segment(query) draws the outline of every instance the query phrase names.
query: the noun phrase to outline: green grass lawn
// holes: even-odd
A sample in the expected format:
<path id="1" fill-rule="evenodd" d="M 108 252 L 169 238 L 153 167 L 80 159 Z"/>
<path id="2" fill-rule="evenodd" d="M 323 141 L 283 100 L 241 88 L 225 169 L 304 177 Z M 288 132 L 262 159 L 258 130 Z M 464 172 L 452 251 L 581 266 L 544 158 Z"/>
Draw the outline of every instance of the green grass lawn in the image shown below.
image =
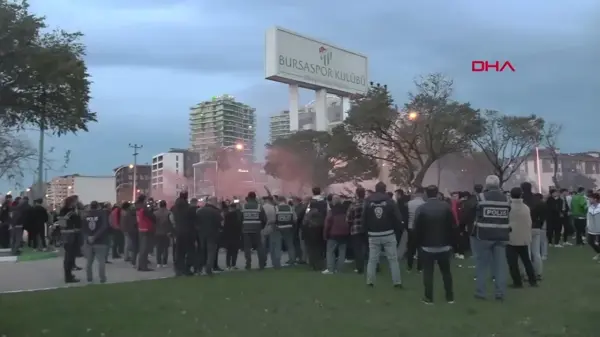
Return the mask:
<path id="1" fill-rule="evenodd" d="M 223 274 L 211 278 L 203 277 L 183 278 L 110 285 L 99 285 L 43 292 L 0 295 L 0 335 L 11 337 L 55 336 L 62 337 L 96 336 L 115 337 L 189 337 L 193 336 L 244 337 L 334 337 L 401 337 L 466 337 L 599 336 L 600 298 L 599 286 L 600 266 L 591 260 L 591 251 L 587 248 L 572 247 L 551 251 L 551 260 L 546 265 L 545 279 L 538 289 L 510 290 L 504 303 L 473 299 L 473 269 L 454 268 L 456 303 L 452 305 L 444 303 L 440 276 L 436 273 L 436 304 L 428 307 L 420 302 L 422 291 L 420 275 L 403 273 L 406 290 L 393 289 L 387 272 L 382 273 L 375 288 L 366 288 L 363 277 L 351 273 L 326 276 L 299 268 L 277 271 L 271 270 Z"/>

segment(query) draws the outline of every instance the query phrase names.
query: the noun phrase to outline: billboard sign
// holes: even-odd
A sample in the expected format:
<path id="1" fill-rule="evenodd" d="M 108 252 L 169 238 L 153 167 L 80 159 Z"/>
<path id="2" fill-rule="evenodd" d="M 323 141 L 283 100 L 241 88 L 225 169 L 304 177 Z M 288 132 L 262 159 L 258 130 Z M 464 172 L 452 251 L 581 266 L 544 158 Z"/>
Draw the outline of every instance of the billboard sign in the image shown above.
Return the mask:
<path id="1" fill-rule="evenodd" d="M 366 56 L 337 47 L 327 43 L 303 36 L 293 32 L 277 27 L 267 30 L 266 37 L 265 77 L 270 80 L 290 84 L 297 84 L 301 87 L 314 90 L 325 88 L 331 93 L 342 96 L 347 96 L 357 94 L 365 94 L 369 88 L 368 69 L 368 60 Z"/>

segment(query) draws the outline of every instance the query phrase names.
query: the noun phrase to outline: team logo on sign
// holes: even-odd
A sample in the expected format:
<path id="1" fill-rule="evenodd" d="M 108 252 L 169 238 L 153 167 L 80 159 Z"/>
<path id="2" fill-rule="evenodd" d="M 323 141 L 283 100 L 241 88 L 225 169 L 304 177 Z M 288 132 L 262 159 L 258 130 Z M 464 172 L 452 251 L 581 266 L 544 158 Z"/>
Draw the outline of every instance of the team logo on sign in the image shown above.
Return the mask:
<path id="1" fill-rule="evenodd" d="M 322 45 L 319 49 L 319 53 L 324 66 L 328 66 L 330 64 L 332 57 L 332 52 L 323 46 Z"/>

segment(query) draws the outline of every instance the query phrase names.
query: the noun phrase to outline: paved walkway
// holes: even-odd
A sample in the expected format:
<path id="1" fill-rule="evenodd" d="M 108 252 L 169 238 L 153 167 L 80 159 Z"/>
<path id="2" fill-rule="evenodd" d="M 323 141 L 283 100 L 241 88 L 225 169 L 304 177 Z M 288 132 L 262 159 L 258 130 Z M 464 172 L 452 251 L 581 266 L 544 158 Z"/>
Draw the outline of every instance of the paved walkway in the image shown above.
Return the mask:
<path id="1" fill-rule="evenodd" d="M 62 258 L 54 258 L 52 259 L 14 263 L 0 263 L 0 293 L 31 291 L 52 289 L 64 287 L 79 286 L 86 285 L 84 271 L 78 271 L 74 274 L 83 281 L 77 284 L 65 285 L 62 273 Z M 107 265 L 107 277 L 109 283 L 117 283 L 148 280 L 172 277 L 174 273 L 172 265 L 149 272 L 139 272 L 132 267 L 130 263 L 127 263 L 122 260 L 116 260 L 111 264 Z M 225 265 L 225 253 L 219 253 L 219 266 L 223 268 Z M 239 267 L 244 265 L 243 253 L 240 253 L 237 263 Z M 85 260 L 79 257 L 76 264 L 80 267 L 84 267 Z M 257 256 L 253 253 L 253 268 L 257 268 Z M 285 252 L 282 261 L 288 261 Z M 95 266 L 94 274 L 97 275 L 97 267 Z M 270 267 L 270 260 L 267 266 Z"/>

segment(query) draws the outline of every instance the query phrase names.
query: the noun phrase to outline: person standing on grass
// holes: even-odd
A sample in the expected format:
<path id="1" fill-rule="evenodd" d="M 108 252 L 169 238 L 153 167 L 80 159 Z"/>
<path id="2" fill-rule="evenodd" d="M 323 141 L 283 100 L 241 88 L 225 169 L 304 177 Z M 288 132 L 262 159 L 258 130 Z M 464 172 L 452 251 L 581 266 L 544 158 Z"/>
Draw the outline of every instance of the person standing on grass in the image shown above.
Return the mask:
<path id="1" fill-rule="evenodd" d="M 350 228 L 350 241 L 354 252 L 355 272 L 363 275 L 366 264 L 368 242 L 367 237 L 361 222 L 362 218 L 362 213 L 364 206 L 366 192 L 364 188 L 358 187 L 355 192 L 356 196 L 356 200 L 349 207 L 347 212 L 346 219 Z"/>
<path id="2" fill-rule="evenodd" d="M 584 245 L 583 238 L 585 237 L 586 225 L 588 209 L 588 203 L 585 194 L 585 188 L 579 187 L 576 194 L 572 196 L 571 201 L 571 212 L 575 229 L 576 235 L 576 245 Z"/>
<path id="3" fill-rule="evenodd" d="M 509 215 L 510 209 L 510 202 L 508 198 L 500 189 L 500 179 L 494 175 L 488 175 L 485 182 L 487 191 L 480 194 L 476 210 L 477 211 L 474 226 L 472 245 L 476 263 L 476 286 L 475 297 L 478 299 L 486 299 L 486 285 L 488 278 L 488 272 L 491 269 L 495 287 L 495 300 L 503 300 L 506 292 L 506 245 L 510 237 Z"/>
<path id="4" fill-rule="evenodd" d="M 157 268 L 165 267 L 168 263 L 169 250 L 170 242 L 170 238 L 174 231 L 173 225 L 169 218 L 170 213 L 167 207 L 166 201 L 162 200 L 159 203 L 159 208 L 154 213 L 156 220 L 156 231 L 155 235 L 156 245 L 156 260 Z"/>
<path id="5" fill-rule="evenodd" d="M 125 242 L 124 246 L 124 251 L 125 256 L 124 261 L 132 263 L 134 265 L 137 258 L 138 250 L 138 240 L 137 225 L 136 218 L 135 209 L 130 202 L 124 202 L 121 207 L 121 214 L 120 221 L 121 229 L 124 235 Z"/>
<path id="6" fill-rule="evenodd" d="M 594 192 L 589 199 L 590 203 L 588 208 L 587 219 L 587 239 L 588 243 L 592 248 L 596 254 L 593 259 L 597 261 L 600 257 L 600 194 Z"/>
<path id="7" fill-rule="evenodd" d="M 393 285 L 397 288 L 402 288 L 402 283 L 398 260 L 397 251 L 398 242 L 403 230 L 403 221 L 399 209 L 394 201 L 386 193 L 386 185 L 382 182 L 378 182 L 375 187 L 375 193 L 366 198 L 361 221 L 368 236 L 369 252 L 366 282 L 368 286 L 374 286 L 376 275 L 376 271 L 382 250 L 383 250 L 388 261 L 391 273 Z"/>
<path id="8" fill-rule="evenodd" d="M 325 252 L 325 243 L 323 239 L 323 230 L 327 213 L 329 207 L 326 199 L 321 196 L 321 187 L 313 187 L 312 192 L 313 196 L 309 201 L 303 217 L 302 228 L 303 235 L 306 245 L 309 264 L 313 271 L 322 271 L 324 268 L 323 263 Z"/>
<path id="9" fill-rule="evenodd" d="M 226 268 L 230 270 L 237 270 L 237 260 L 242 244 L 242 218 L 243 216 L 238 208 L 238 203 L 231 203 L 229 206 L 224 215 L 223 241 L 226 251 Z"/>
<path id="10" fill-rule="evenodd" d="M 543 226 L 545 221 L 545 210 L 544 203 L 536 196 L 532 192 L 532 185 L 528 182 L 521 183 L 521 186 L 523 203 L 529 207 L 532 225 L 531 234 L 532 236 L 529 248 L 531 259 L 537 280 L 541 280 L 543 271 L 542 248 L 542 244 L 545 234 L 543 230 Z"/>
<path id="11" fill-rule="evenodd" d="M 221 229 L 223 225 L 223 217 L 217 197 L 209 197 L 207 200 L 205 205 L 197 210 L 197 231 L 199 240 L 200 264 L 198 273 L 202 273 L 202 268 L 208 276 L 213 275 L 213 268 L 215 265 L 215 260 L 218 256 L 218 242 Z"/>
<path id="12" fill-rule="evenodd" d="M 90 209 L 83 214 L 82 232 L 84 241 L 84 245 L 83 252 L 86 259 L 86 270 L 87 282 L 93 282 L 93 273 L 92 268 L 95 259 L 98 263 L 98 271 L 101 284 L 106 282 L 106 255 L 109 249 L 109 226 L 107 214 L 99 205 L 97 201 L 90 202 Z"/>
<path id="13" fill-rule="evenodd" d="M 425 203 L 424 198 L 423 200 L 424 191 L 422 187 L 418 187 L 415 191 L 413 199 L 408 202 L 408 209 L 407 238 L 407 242 L 405 256 L 406 258 L 408 271 L 412 271 L 414 262 L 415 255 L 418 254 L 417 249 L 416 241 L 415 241 L 414 224 L 416 212 L 419 207 Z M 419 273 L 422 269 L 422 259 L 417 259 L 417 270 Z"/>
<path id="14" fill-rule="evenodd" d="M 250 271 L 252 263 L 252 247 L 254 246 L 257 252 L 259 269 L 265 269 L 267 256 L 266 258 L 265 246 L 262 239 L 262 231 L 267 224 L 267 220 L 264 208 L 258 203 L 255 192 L 249 192 L 246 199 L 246 203 L 242 204 L 241 211 L 243 216 L 242 225 L 242 233 L 245 262 L 245 269 Z"/>
<path id="15" fill-rule="evenodd" d="M 510 190 L 511 202 L 511 207 L 509 215 L 510 235 L 510 239 L 506 249 L 508 267 L 513 283 L 512 288 L 522 288 L 523 286 L 518 260 L 520 259 L 524 267 L 530 286 L 537 287 L 536 275 L 530 258 L 529 249 L 532 239 L 532 222 L 530 209 L 521 198 L 522 194 L 521 188 L 517 187 Z"/>
<path id="16" fill-rule="evenodd" d="M 294 242 L 294 236 L 296 221 L 296 214 L 292 206 L 288 204 L 285 197 L 279 195 L 277 205 L 275 205 L 275 219 L 273 231 L 271 235 L 272 254 L 271 259 L 277 261 L 276 265 L 281 266 L 281 261 L 283 245 L 284 243 L 287 248 L 288 258 L 286 265 L 293 265 L 296 261 L 296 254 Z"/>
<path id="17" fill-rule="evenodd" d="M 339 195 L 334 195 L 331 204 L 331 208 L 328 212 L 325 222 L 323 234 L 323 238 L 326 242 L 326 269 L 321 273 L 326 274 L 332 274 L 341 271 L 345 262 L 347 245 L 349 240 L 350 232 L 350 227 L 346 219 L 346 210 Z M 337 259 L 335 254 L 336 248 L 338 252 Z"/>
<path id="18" fill-rule="evenodd" d="M 457 240 L 456 225 L 456 219 L 451 207 L 448 203 L 437 198 L 438 192 L 438 188 L 432 185 L 427 187 L 425 191 L 427 200 L 416 209 L 414 217 L 414 236 L 415 244 L 419 250 L 419 260 L 422 260 L 423 270 L 423 274 L 424 296 L 422 300 L 425 304 L 433 304 L 433 282 L 434 264 L 437 263 L 441 272 L 446 296 L 446 300 L 449 304 L 454 302 L 453 284 L 451 270 L 451 265 L 452 247 Z"/>
<path id="19" fill-rule="evenodd" d="M 188 192 L 181 192 L 171 209 L 170 219 L 175 229 L 175 247 L 174 256 L 175 260 L 174 267 L 176 276 L 191 276 L 193 274 L 188 265 L 189 262 L 194 254 L 194 247 L 195 233 L 194 224 L 190 218 L 190 209 L 191 207 L 188 201 Z"/>

